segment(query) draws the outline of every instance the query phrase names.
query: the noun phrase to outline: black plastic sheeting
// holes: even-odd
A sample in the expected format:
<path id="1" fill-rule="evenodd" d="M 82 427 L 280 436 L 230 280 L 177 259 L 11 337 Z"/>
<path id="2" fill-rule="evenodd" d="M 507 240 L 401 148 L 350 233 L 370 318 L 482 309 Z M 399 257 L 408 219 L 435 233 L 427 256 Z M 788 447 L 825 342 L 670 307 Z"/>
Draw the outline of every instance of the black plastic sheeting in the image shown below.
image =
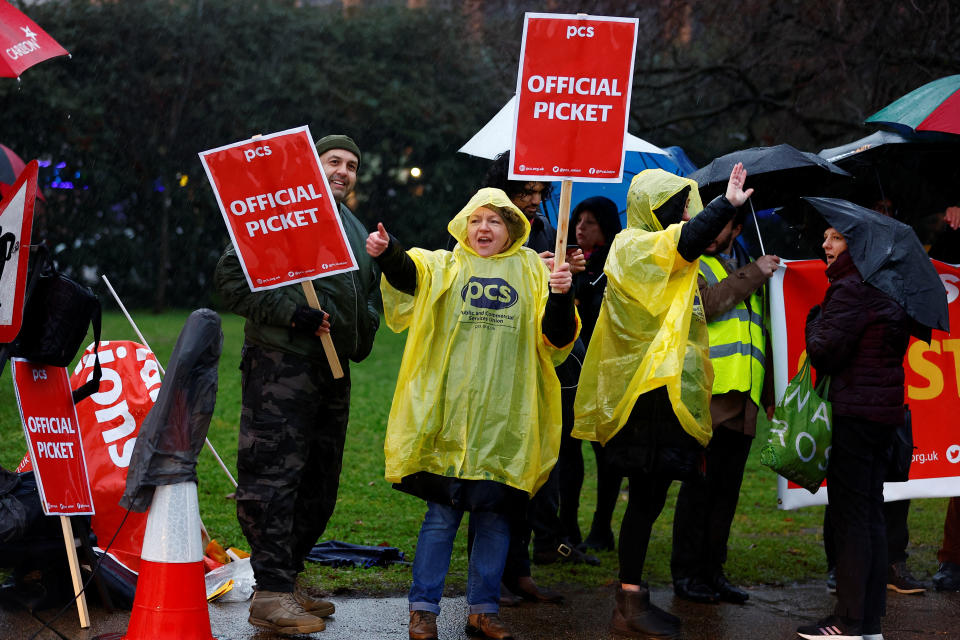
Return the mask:
<path id="1" fill-rule="evenodd" d="M 384 546 L 365 546 L 334 540 L 316 544 L 306 556 L 306 560 L 333 567 L 342 567 L 351 566 L 360 568 L 385 567 L 391 564 L 411 564 L 404 560 L 404 553 L 397 548 Z"/>
<path id="2" fill-rule="evenodd" d="M 220 317 L 210 309 L 198 309 L 189 316 L 174 347 L 157 400 L 142 423 L 127 475 L 125 492 L 119 504 L 133 511 L 145 512 L 151 504 L 155 487 L 197 481 L 196 465 L 198 455 L 204 444 L 215 405 L 218 382 L 217 368 L 222 348 L 223 338 Z"/>

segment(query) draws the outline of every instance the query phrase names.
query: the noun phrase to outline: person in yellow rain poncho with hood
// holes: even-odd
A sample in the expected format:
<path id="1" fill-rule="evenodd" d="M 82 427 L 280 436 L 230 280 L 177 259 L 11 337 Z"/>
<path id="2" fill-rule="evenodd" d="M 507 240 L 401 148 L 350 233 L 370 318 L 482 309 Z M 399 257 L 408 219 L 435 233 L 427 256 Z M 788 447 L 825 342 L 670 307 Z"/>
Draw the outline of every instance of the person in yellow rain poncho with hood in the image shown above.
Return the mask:
<path id="1" fill-rule="evenodd" d="M 459 245 L 452 251 L 404 250 L 382 225 L 367 238 L 367 251 L 381 266 L 385 279 L 381 284 L 386 322 L 393 331 L 409 330 L 387 428 L 385 477 L 397 488 L 427 500 L 428 509 L 420 531 L 413 567 L 413 584 L 409 594 L 411 640 L 436 639 L 436 619 L 455 536 L 464 512 L 469 511 L 477 532 L 470 557 L 466 598 L 469 606 L 467 633 L 500 639 L 513 637 L 499 618 L 500 583 L 510 539 L 508 513 L 525 509 L 527 500 L 545 482 L 557 458 L 561 434 L 560 385 L 553 368 L 566 358 L 579 332 L 568 264 L 551 274 L 535 252 L 523 246 L 531 226 L 501 189 L 481 189 L 447 226 Z"/>
<path id="2" fill-rule="evenodd" d="M 632 181 L 627 198 L 628 227 L 614 238 L 604 269 L 608 282 L 598 320 L 587 351 L 575 403 L 574 437 L 601 442 L 605 447 L 605 458 L 613 469 L 629 478 L 629 500 L 620 531 L 619 553 L 620 577 L 610 630 L 627 636 L 647 638 L 677 638 L 681 620 L 650 604 L 648 588 L 641 577 L 653 524 L 662 510 L 670 483 L 702 472 L 703 450 L 711 438 L 710 398 L 713 374 L 710 362 L 707 327 L 697 291 L 698 258 L 752 193 L 742 189 L 747 174 L 740 163 L 733 167 L 725 194 L 703 208 L 696 182 L 658 169 L 641 171 Z"/>

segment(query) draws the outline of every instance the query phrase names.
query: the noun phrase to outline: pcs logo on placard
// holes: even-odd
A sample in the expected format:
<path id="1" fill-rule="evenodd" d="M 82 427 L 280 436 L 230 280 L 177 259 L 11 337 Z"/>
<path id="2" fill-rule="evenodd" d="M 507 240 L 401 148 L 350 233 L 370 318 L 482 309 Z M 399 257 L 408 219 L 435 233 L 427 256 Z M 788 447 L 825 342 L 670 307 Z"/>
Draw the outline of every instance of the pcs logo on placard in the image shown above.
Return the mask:
<path id="1" fill-rule="evenodd" d="M 461 292 L 462 299 L 473 307 L 496 310 L 509 308 L 518 302 L 518 293 L 511 285 L 501 278 L 481 278 L 473 276 L 463 288 Z"/>
<path id="2" fill-rule="evenodd" d="M 568 25 L 566 31 L 566 39 L 569 39 L 573 37 L 586 38 L 594 38 L 594 26 L 584 26 Z"/>
<path id="3" fill-rule="evenodd" d="M 265 145 L 243 150 L 245 160 L 249 163 L 256 157 L 264 157 L 272 155 L 272 152 L 269 146 Z"/>

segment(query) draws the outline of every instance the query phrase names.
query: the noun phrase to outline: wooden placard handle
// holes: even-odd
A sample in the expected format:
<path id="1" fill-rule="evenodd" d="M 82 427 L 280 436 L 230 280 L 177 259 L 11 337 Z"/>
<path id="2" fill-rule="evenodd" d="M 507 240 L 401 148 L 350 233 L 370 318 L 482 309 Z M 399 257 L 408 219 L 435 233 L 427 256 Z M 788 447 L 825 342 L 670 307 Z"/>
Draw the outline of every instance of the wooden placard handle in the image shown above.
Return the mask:
<path id="1" fill-rule="evenodd" d="M 82 582 L 73 531 L 69 518 L 61 514 L 60 518 L 65 546 L 73 585 L 81 628 L 85 629 L 90 627 L 90 622 L 85 595 L 82 591 Z"/>
<path id="2" fill-rule="evenodd" d="M 329 333 L 324 333 L 320 336 L 322 345 L 334 378 L 337 379 L 344 377 L 344 373 L 340 365 L 338 356 Z M 307 300 L 310 307 L 317 310 L 322 310 L 320 306 L 319 301 L 311 281 L 301 282 Z"/>
<path id="3" fill-rule="evenodd" d="M 568 180 L 563 180 L 561 184 L 561 189 L 559 207 L 557 217 L 557 231 L 554 255 L 554 271 L 556 271 L 565 260 L 568 232 L 570 212 L 570 206 L 572 190 L 572 181 Z M 553 293 L 560 293 L 558 290 L 552 289 Z"/>

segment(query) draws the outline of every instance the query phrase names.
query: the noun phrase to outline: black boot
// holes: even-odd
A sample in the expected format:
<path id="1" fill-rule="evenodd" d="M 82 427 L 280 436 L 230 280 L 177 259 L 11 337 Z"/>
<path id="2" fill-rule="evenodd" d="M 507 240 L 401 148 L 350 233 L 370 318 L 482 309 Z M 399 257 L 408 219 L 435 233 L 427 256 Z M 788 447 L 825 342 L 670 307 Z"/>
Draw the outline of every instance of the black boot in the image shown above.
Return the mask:
<path id="1" fill-rule="evenodd" d="M 680 637 L 680 624 L 679 619 L 659 610 L 650 603 L 649 596 L 649 590 L 646 585 L 642 583 L 640 591 L 626 591 L 618 587 L 615 598 L 616 603 L 609 629 L 614 633 L 639 638 L 672 640 Z"/>

